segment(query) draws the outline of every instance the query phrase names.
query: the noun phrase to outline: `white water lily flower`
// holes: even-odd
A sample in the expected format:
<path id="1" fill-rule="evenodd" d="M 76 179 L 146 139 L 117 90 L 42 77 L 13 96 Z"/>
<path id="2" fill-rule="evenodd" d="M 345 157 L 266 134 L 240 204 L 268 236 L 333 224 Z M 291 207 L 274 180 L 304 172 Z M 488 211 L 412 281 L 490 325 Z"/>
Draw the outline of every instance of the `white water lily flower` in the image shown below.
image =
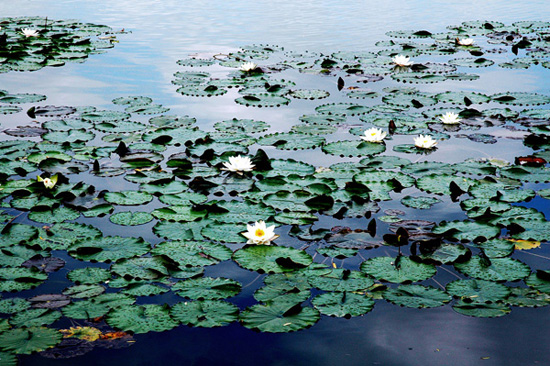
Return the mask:
<path id="1" fill-rule="evenodd" d="M 394 57 L 393 56 L 392 60 L 397 66 L 406 67 L 413 65 L 413 62 L 410 61 L 410 57 L 401 55 L 398 55 Z"/>
<path id="2" fill-rule="evenodd" d="M 456 124 L 460 123 L 461 119 L 459 118 L 458 114 L 452 112 L 448 112 L 440 117 L 439 116 L 440 121 L 444 124 Z"/>
<path id="3" fill-rule="evenodd" d="M 25 29 L 22 29 L 22 34 L 26 37 L 38 37 L 39 35 L 38 31 L 36 30 L 31 29 L 27 28 L 23 28 Z"/>
<path id="4" fill-rule="evenodd" d="M 45 188 L 50 189 L 51 189 L 56 185 L 58 177 L 57 174 L 49 178 L 43 178 L 39 176 L 37 176 L 37 181 L 43 183 Z"/>
<path id="5" fill-rule="evenodd" d="M 373 128 L 368 129 L 364 132 L 364 136 L 361 136 L 361 139 L 365 141 L 374 143 L 378 143 L 382 142 L 385 137 L 386 137 L 387 133 L 378 128 Z"/>
<path id="6" fill-rule="evenodd" d="M 457 44 L 463 46 L 472 46 L 474 44 L 474 40 L 471 38 L 465 38 L 463 39 L 457 38 L 456 41 Z"/>
<path id="7" fill-rule="evenodd" d="M 246 62 L 240 66 L 240 71 L 246 72 L 250 72 L 254 70 L 258 67 L 258 65 L 252 62 Z"/>
<path id="8" fill-rule="evenodd" d="M 261 220 L 256 222 L 252 225 L 247 224 L 247 232 L 240 233 L 248 239 L 247 244 L 260 244 L 269 245 L 271 241 L 273 241 L 280 236 L 274 233 L 275 225 L 266 227 L 265 221 Z"/>
<path id="9" fill-rule="evenodd" d="M 222 170 L 225 170 L 238 173 L 239 174 L 243 174 L 243 172 L 249 172 L 256 166 L 252 163 L 250 158 L 239 155 L 233 157 L 229 157 L 229 162 L 223 162 L 225 168 L 222 168 Z"/>
<path id="10" fill-rule="evenodd" d="M 418 137 L 414 138 L 414 143 L 416 147 L 425 149 L 429 149 L 433 148 L 437 145 L 437 141 L 433 139 L 430 135 L 419 135 Z"/>

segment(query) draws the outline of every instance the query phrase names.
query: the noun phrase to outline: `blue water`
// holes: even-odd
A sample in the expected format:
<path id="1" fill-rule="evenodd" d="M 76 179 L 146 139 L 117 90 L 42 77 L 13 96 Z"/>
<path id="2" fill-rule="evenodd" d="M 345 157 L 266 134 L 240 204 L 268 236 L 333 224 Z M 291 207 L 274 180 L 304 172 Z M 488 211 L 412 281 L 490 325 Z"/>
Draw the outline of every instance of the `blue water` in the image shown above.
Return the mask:
<path id="1" fill-rule="evenodd" d="M 172 113 L 194 115 L 204 127 L 227 117 L 253 118 L 255 111 L 232 111 L 229 106 L 213 110 L 206 108 L 209 102 L 182 97 L 170 83 L 173 73 L 181 69 L 175 61 L 195 53 L 204 54 L 235 51 L 239 46 L 256 43 L 281 45 L 288 49 L 333 52 L 339 50 L 369 50 L 377 40 L 387 39 L 385 31 L 402 29 L 427 29 L 433 32 L 444 31 L 445 27 L 468 20 L 497 20 L 508 24 L 521 20 L 550 20 L 550 7 L 547 1 L 346 1 L 197 1 L 155 0 L 147 1 L 125 0 L 0 0 L 0 16 L 46 16 L 57 19 L 78 19 L 132 32 L 118 37 L 121 42 L 105 54 L 91 57 L 83 64 L 69 64 L 61 68 L 46 68 L 37 72 L 0 74 L 0 87 L 14 93 L 34 92 L 48 95 L 48 105 L 93 105 L 99 108 L 110 108 L 112 98 L 129 95 L 145 95 L 172 109 Z M 364 316 L 347 320 L 324 317 L 311 329 L 291 334 L 276 335 L 255 333 L 237 324 L 218 329 L 206 329 L 179 327 L 173 331 L 134 336 L 137 342 L 131 347 L 118 350 L 95 349 L 79 359 L 49 360 L 36 355 L 21 357 L 22 365 L 154 365 L 158 364 L 191 365 L 449 365 L 549 365 L 550 359 L 546 340 L 550 313 L 548 309 L 514 309 L 510 315 L 496 319 L 481 319 L 458 316 L 450 306 L 428 310 L 402 308 L 379 301 L 373 311 Z M 523 80 L 521 89 L 550 94 L 550 87 L 533 73 L 523 74 L 518 70 L 516 77 Z M 493 75 L 488 75 L 478 87 L 489 93 L 513 88 L 514 84 Z M 519 252 L 517 258 L 530 264 L 532 268 L 550 269 L 550 261 Z M 273 121 L 290 118 L 287 112 L 274 110 Z M 440 269 L 440 279 L 449 283 L 454 277 Z M 216 267 L 216 271 L 233 270 L 232 263 Z M 261 283 L 254 283 L 247 290 L 249 296 Z M 285 128 L 270 121 L 275 130 Z"/>

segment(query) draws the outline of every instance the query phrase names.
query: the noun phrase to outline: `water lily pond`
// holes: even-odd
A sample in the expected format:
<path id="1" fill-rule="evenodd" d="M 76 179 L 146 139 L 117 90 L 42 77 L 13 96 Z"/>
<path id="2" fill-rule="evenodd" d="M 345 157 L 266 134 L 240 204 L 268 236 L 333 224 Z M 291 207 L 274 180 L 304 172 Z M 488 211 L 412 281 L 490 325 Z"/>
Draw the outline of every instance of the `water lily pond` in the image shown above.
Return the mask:
<path id="1" fill-rule="evenodd" d="M 196 50 L 162 62 L 170 71 L 166 82 L 150 79 L 139 59 L 140 49 L 126 48 L 139 33 L 139 26 L 40 16 L 0 17 L 0 106 L 0 365 L 33 364 L 152 364 L 164 360 L 180 364 L 365 364 L 410 365 L 433 364 L 541 364 L 550 362 L 543 339 L 550 302 L 550 205 L 550 90 L 545 82 L 550 75 L 550 22 L 531 20 L 468 20 L 435 28 L 388 28 L 364 48 L 290 47 L 284 44 L 249 43 L 203 47 L 197 40 Z M 136 52 L 135 65 L 122 65 L 117 55 Z M 113 80 L 93 83 L 93 73 L 100 71 Z M 140 88 L 127 87 L 134 77 L 143 81 Z"/>

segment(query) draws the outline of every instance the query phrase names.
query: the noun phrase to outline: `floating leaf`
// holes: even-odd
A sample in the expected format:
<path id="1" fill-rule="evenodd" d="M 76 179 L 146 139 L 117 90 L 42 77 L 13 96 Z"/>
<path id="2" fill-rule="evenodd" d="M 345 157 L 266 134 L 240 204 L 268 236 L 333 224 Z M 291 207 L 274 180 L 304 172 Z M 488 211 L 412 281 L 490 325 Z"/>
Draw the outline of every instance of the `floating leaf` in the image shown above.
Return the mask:
<path id="1" fill-rule="evenodd" d="M 401 283 L 421 281 L 430 278 L 436 274 L 436 268 L 432 265 L 414 262 L 413 260 L 407 257 L 397 257 L 400 259 L 389 257 L 374 257 L 376 258 L 371 258 L 361 264 L 361 271 L 362 271 L 378 279 L 396 283 Z"/>
<path id="2" fill-rule="evenodd" d="M 57 330 L 41 327 L 32 327 L 28 328 L 18 328 L 10 330 L 0 334 L 0 348 L 17 354 L 30 354 L 34 352 L 39 352 L 54 346 L 61 340 L 62 336 Z"/>
<path id="3" fill-rule="evenodd" d="M 472 277 L 479 279 L 491 281 L 514 281 L 523 279 L 530 274 L 530 268 L 525 264 L 517 260 L 510 258 L 491 258 L 490 260 L 479 256 L 475 256 L 465 263 L 455 263 L 455 268 L 461 272 Z"/>
<path id="4" fill-rule="evenodd" d="M 374 300 L 371 298 L 361 294 L 350 293 L 346 292 L 329 292 L 327 293 L 319 294 L 312 299 L 312 303 L 322 314 L 330 316 L 347 318 L 364 315 L 366 313 L 372 310 L 374 306 Z"/>
<path id="5" fill-rule="evenodd" d="M 299 304 L 294 306 L 283 303 L 276 303 L 265 305 L 255 305 L 246 309 L 241 313 L 240 318 L 243 325 L 247 328 L 261 332 L 278 333 L 285 333 L 300 330 L 311 326 L 319 320 L 320 316 L 318 311 L 310 307 L 301 307 Z"/>
<path id="6" fill-rule="evenodd" d="M 430 308 L 442 306 L 451 300 L 451 297 L 441 290 L 429 286 L 427 287 L 419 285 L 401 285 L 394 289 L 390 288 L 383 293 L 384 298 L 390 302 L 396 305 L 415 308 Z"/>
<path id="7" fill-rule="evenodd" d="M 472 279 L 474 280 L 456 280 L 446 285 L 446 289 L 449 294 L 464 300 L 465 299 L 474 303 L 489 303 L 504 300 L 510 293 L 510 288 L 502 284 L 489 281 Z"/>
<path id="8" fill-rule="evenodd" d="M 239 309 L 234 305 L 224 301 L 202 300 L 203 301 L 181 302 L 172 306 L 171 313 L 174 318 L 183 324 L 191 326 L 195 326 L 209 328 L 223 326 L 238 320 Z"/>
<path id="9" fill-rule="evenodd" d="M 237 251 L 233 254 L 233 259 L 243 268 L 264 273 L 274 273 L 291 272 L 295 270 L 309 266 L 312 262 L 312 258 L 305 252 L 293 248 L 262 245 L 247 246 Z"/>
<path id="10" fill-rule="evenodd" d="M 169 330 L 177 326 L 177 322 L 170 317 L 170 307 L 166 305 L 165 306 L 153 304 L 148 305 L 130 306 L 112 310 L 107 317 L 107 323 L 112 326 L 125 331 L 130 331 L 137 334 L 152 332 L 150 331 L 159 332 Z"/>
<path id="11" fill-rule="evenodd" d="M 498 303 L 493 303 L 489 304 L 483 303 L 473 303 L 462 301 L 460 301 L 453 305 L 453 310 L 463 315 L 486 318 L 484 317 L 498 317 L 506 315 L 511 312 L 511 309 L 506 305 Z"/>
<path id="12" fill-rule="evenodd" d="M 105 262 L 116 261 L 120 259 L 142 255 L 148 252 L 150 248 L 150 244 L 146 242 L 141 238 L 125 238 L 117 236 L 98 238 L 92 241 L 84 240 L 74 243 L 69 249 L 69 254 L 74 257 L 81 260 Z"/>
<path id="13" fill-rule="evenodd" d="M 240 283 L 232 279 L 224 278 L 201 277 L 199 278 L 194 278 L 178 282 L 172 286 L 173 291 L 180 296 L 192 299 L 201 300 L 214 300 L 228 298 L 236 295 L 241 291 L 241 287 Z"/>

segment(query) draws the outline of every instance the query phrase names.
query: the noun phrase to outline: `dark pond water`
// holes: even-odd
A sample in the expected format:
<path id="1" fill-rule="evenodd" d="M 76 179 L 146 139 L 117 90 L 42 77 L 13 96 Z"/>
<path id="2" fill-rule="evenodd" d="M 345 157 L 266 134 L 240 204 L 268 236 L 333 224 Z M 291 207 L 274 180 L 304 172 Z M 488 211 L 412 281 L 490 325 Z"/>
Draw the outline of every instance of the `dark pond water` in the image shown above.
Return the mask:
<path id="1" fill-rule="evenodd" d="M 194 54 L 205 57 L 217 53 L 235 52 L 242 46 L 254 44 L 276 45 L 298 52 L 310 51 L 329 55 L 337 51 L 379 51 L 374 42 L 388 40 L 387 31 L 428 29 L 432 33 L 445 32 L 448 26 L 471 20 L 489 20 L 510 24 L 517 21 L 550 20 L 550 9 L 545 1 L 459 1 L 395 1 L 391 2 L 287 1 L 202 1 L 186 4 L 176 1 L 0 1 L 1 16 L 46 16 L 53 19 L 76 19 L 131 32 L 117 35 L 118 43 L 105 53 L 91 56 L 83 63 L 71 63 L 59 68 L 46 68 L 33 72 L 0 73 L 0 87 L 12 93 L 37 93 L 47 95 L 46 105 L 96 106 L 100 109 L 115 109 L 111 101 L 117 97 L 143 95 L 170 109 L 170 114 L 193 116 L 202 130 L 211 131 L 216 122 L 233 118 L 264 120 L 271 126 L 267 133 L 288 131 L 302 114 L 313 114 L 318 104 L 356 102 L 338 93 L 335 76 L 327 77 L 285 70 L 279 78 L 290 78 L 302 87 L 328 90 L 332 97 L 322 101 L 293 100 L 289 106 L 278 108 L 246 108 L 233 102 L 239 95 L 235 89 L 218 98 L 192 98 L 177 93 L 173 73 L 187 69 L 175 63 Z M 529 365 L 550 365 L 547 341 L 550 311 L 548 307 L 534 308 L 514 307 L 510 314 L 497 318 L 477 318 L 457 314 L 449 304 L 431 309 L 411 309 L 376 299 L 376 307 L 365 315 L 346 319 L 323 316 L 311 328 L 288 334 L 257 333 L 235 323 L 220 328 L 206 329 L 181 326 L 169 331 L 133 335 L 135 344 L 121 349 L 95 348 L 83 356 L 65 359 L 49 359 L 36 354 L 18 357 L 22 365 L 147 365 L 163 363 L 198 365 Z M 396 135 L 386 143 L 386 154 L 400 156 L 413 161 L 461 162 L 469 158 L 496 158 L 513 162 L 515 157 L 531 154 L 533 150 L 523 144 L 516 131 L 489 127 L 480 131 L 499 139 L 497 144 L 485 144 L 454 137 L 440 143 L 438 151 L 428 155 L 392 153 L 392 147 L 411 143 L 412 135 Z M 549 70 L 538 65 L 525 69 L 504 69 L 496 66 L 485 69 L 459 70 L 483 75 L 477 80 L 411 85 L 426 93 L 436 94 L 451 90 L 475 91 L 486 94 L 521 91 L 550 95 L 548 80 Z M 241 309 L 258 303 L 251 297 L 262 284 L 263 276 L 241 268 L 231 260 L 206 268 L 205 276 L 229 277 L 243 284 L 242 292 L 229 300 Z M 3 294 L 5 298 L 59 292 L 73 284 L 66 279 L 67 271 L 84 265 L 62 250 L 51 254 L 68 262 L 62 270 L 50 274 L 47 284 L 18 294 Z M 264 147 L 270 158 L 292 158 L 323 168 L 342 161 L 357 162 L 361 158 L 345 158 L 321 153 L 320 148 L 291 152 Z M 85 219 L 76 220 L 100 228 L 104 235 L 139 236 L 154 244 L 162 240 L 151 232 L 155 222 L 129 229 L 111 223 L 106 217 Z M 435 221 L 466 219 L 464 212 L 447 196 L 430 210 L 406 210 L 406 218 Z M 550 250 L 546 242 L 538 248 L 527 251 L 515 250 L 513 257 L 527 264 L 533 270 L 550 270 Z M 87 182 L 111 191 L 137 188 L 120 177 L 102 178 L 86 175 Z M 466 276 L 456 271 L 452 265 L 441 265 L 435 277 L 420 283 L 436 287 Z M 365 229 L 368 219 L 322 217 L 315 228 L 329 228 L 340 225 Z M 399 194 L 392 192 L 392 200 L 380 202 L 378 218 L 388 209 L 405 209 L 398 201 L 406 194 L 419 193 L 410 189 Z M 138 304 L 182 302 L 182 298 L 169 292 L 153 298 L 138 297 Z M 30 118 L 21 113 L 2 117 L 2 129 L 28 124 Z M 520 205 L 535 208 L 549 218 L 550 210 L 546 199 L 537 197 Z M 397 247 L 385 247 L 361 252 L 365 258 L 387 255 L 397 256 Z M 345 260 L 334 259 L 336 266 L 357 270 L 364 259 L 356 256 Z M 349 128 L 345 126 L 326 138 L 328 142 L 350 139 Z M 289 235 L 283 235 L 277 244 L 301 248 L 305 245 Z M 414 60 L 442 62 L 454 57 L 423 54 Z M 509 53 L 485 55 L 499 63 L 510 61 L 516 57 Z M 388 77 L 379 84 L 373 83 L 371 89 L 381 92 L 382 88 L 397 85 Z M 84 324 L 64 318 L 53 327 L 64 328 Z M 207 71 L 216 77 L 226 77 L 227 69 L 215 66 Z M 140 210 L 151 211 L 162 206 L 156 199 Z M 537 190 L 548 188 L 545 184 L 527 183 L 525 187 Z M 331 265 L 331 259 L 317 255 L 316 261 Z M 387 224 L 378 220 L 379 231 L 387 232 Z M 288 232 L 289 226 L 280 225 L 281 232 Z M 510 287 L 518 286 L 517 282 L 505 282 Z M 356 116 L 347 122 L 360 123 Z M 253 155 L 259 146 L 255 145 L 250 150 Z M 179 152 L 177 148 L 171 147 L 169 153 Z M 482 44 L 488 48 L 499 46 Z M 2 134 L 1 139 L 12 139 Z M 313 247 L 307 253 L 315 254 Z"/>

